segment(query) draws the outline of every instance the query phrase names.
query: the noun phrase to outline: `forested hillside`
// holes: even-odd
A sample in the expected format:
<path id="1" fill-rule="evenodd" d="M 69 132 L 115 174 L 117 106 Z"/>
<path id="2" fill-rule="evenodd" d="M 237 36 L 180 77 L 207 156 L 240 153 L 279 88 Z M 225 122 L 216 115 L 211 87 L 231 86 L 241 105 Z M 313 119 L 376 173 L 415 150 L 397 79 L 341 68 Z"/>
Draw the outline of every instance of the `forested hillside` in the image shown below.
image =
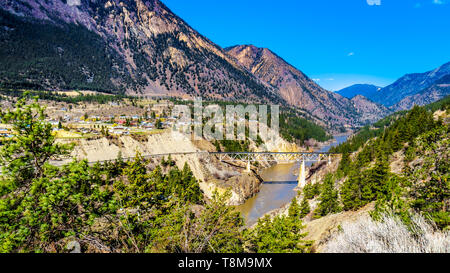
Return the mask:
<path id="1" fill-rule="evenodd" d="M 315 217 L 320 217 L 341 211 L 357 210 L 369 203 L 375 202 L 376 209 L 373 213 L 374 218 L 387 212 L 399 215 L 407 224 L 410 220 L 411 213 L 418 213 L 431 218 L 440 229 L 448 229 L 450 222 L 450 183 L 448 179 L 450 175 L 450 148 L 448 114 L 450 104 L 448 98 L 433 104 L 423 107 L 416 106 L 412 110 L 394 114 L 378 122 L 372 126 L 365 127 L 358 133 L 346 142 L 330 151 L 342 153 L 342 158 L 336 172 L 328 174 L 320 184 L 314 185 L 307 185 L 304 190 L 305 199 L 317 199 L 319 203 L 314 213 Z"/>
<path id="2" fill-rule="evenodd" d="M 322 142 L 333 138 L 327 134 L 325 130 L 319 126 L 305 119 L 300 117 L 294 113 L 286 111 L 280 115 L 280 133 L 283 138 L 288 141 L 292 142 L 297 140 L 303 143 L 307 140 L 312 139 Z"/>
<path id="3" fill-rule="evenodd" d="M 82 26 L 62 23 L 59 26 L 39 21 L 25 20 L 0 9 L 0 57 L 1 61 L 0 72 L 0 87 L 7 88 L 54 89 L 69 90 L 67 89 L 93 90 L 120 93 L 125 92 L 125 87 L 121 87 L 115 84 L 114 80 L 122 76 L 125 83 L 132 84 L 133 80 L 128 74 L 124 73 L 124 59 L 114 51 L 107 47 L 102 38 Z"/>

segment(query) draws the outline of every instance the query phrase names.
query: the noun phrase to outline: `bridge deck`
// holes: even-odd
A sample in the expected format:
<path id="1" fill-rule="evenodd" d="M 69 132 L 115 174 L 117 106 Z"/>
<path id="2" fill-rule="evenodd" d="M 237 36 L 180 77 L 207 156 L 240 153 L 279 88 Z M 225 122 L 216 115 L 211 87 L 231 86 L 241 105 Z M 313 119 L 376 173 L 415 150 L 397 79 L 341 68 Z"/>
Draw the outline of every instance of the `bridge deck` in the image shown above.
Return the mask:
<path id="1" fill-rule="evenodd" d="M 243 161 L 248 163 L 261 161 L 268 162 L 286 162 L 286 163 L 299 161 L 306 162 L 308 161 L 313 162 L 326 161 L 330 162 L 332 156 L 340 155 L 336 153 L 321 152 L 213 152 L 198 151 L 194 152 L 188 152 L 168 153 L 144 155 L 142 156 L 144 159 L 148 159 L 162 157 L 186 155 L 204 155 L 208 156 L 215 155 L 220 161 L 241 162 Z M 114 162 L 118 159 L 112 159 L 110 160 L 103 160 L 87 162 L 91 165 L 98 163 Z M 62 160 L 58 161 L 55 160 L 50 163 L 55 166 L 60 166 L 64 164 Z M 122 158 L 122 160 L 126 161 L 132 160 L 136 157 Z M 0 174 L 2 173 L 0 168 Z"/>
<path id="2" fill-rule="evenodd" d="M 238 161 L 255 162 L 259 161 L 274 162 L 283 162 L 306 161 L 315 161 L 313 162 L 321 161 L 330 160 L 331 157 L 339 155 L 335 153 L 303 152 L 210 152 L 199 151 L 195 152 L 188 152 L 168 153 L 144 155 L 141 157 L 145 159 L 158 158 L 172 156 L 195 155 L 212 156 L 216 156 L 221 161 L 227 161 L 234 162 Z M 99 163 L 112 162 L 116 160 L 115 158 L 110 160 L 105 160 L 89 162 L 91 164 Z M 133 160 L 135 157 L 122 158 L 125 161 Z"/>

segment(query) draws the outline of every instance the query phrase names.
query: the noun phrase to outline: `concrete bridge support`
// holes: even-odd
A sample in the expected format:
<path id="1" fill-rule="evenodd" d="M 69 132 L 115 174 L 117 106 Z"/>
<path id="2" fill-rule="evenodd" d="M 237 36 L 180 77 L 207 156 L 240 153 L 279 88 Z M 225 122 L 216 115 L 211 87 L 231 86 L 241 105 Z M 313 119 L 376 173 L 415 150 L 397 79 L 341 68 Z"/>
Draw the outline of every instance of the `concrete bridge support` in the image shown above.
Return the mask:
<path id="1" fill-rule="evenodd" d="M 302 160 L 300 166 L 299 174 L 298 179 L 298 186 L 299 188 L 303 188 L 306 184 L 306 177 L 305 162 L 306 161 Z"/>

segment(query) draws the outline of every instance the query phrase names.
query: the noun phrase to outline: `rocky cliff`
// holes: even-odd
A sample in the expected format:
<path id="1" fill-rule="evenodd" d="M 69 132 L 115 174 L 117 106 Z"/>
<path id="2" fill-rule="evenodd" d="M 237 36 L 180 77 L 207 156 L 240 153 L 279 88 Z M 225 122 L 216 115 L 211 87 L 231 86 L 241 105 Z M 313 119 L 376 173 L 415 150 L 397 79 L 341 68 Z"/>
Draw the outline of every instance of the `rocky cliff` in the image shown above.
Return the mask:
<path id="1" fill-rule="evenodd" d="M 89 140 L 83 139 L 75 141 L 76 146 L 72 156 L 79 159 L 85 159 L 91 162 L 110 160 L 115 160 L 120 155 L 124 158 L 130 158 L 135 156 L 138 151 L 141 155 L 175 153 L 186 153 L 206 151 L 214 151 L 214 146 L 205 140 L 193 142 L 183 134 L 173 131 L 137 139 L 131 136 L 125 136 L 110 138 L 102 138 Z M 244 201 L 258 193 L 261 182 L 260 178 L 252 172 L 247 174 L 245 171 L 245 164 L 239 165 L 233 165 L 221 162 L 212 156 L 199 154 L 188 154 L 186 155 L 172 155 L 171 157 L 181 170 L 186 162 L 190 167 L 195 177 L 199 180 L 200 186 L 206 197 L 210 198 L 215 190 L 223 193 L 230 188 L 232 196 L 228 204 L 235 205 L 242 204 Z M 154 158 L 150 164 L 154 165 L 159 164 L 161 158 Z"/>

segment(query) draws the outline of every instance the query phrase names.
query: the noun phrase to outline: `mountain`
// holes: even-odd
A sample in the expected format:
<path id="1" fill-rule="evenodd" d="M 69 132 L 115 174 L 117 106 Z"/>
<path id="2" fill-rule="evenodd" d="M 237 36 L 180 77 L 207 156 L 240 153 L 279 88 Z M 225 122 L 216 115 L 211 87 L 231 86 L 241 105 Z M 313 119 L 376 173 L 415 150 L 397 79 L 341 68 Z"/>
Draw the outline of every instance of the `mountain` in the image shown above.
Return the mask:
<path id="1" fill-rule="evenodd" d="M 408 74 L 402 77 L 392 84 L 382 89 L 374 96 L 371 99 L 388 107 L 393 106 L 398 103 L 403 99 L 409 96 L 413 96 L 430 87 L 434 84 L 439 80 L 450 73 L 450 62 L 449 62 L 431 71 L 423 73 Z M 426 93 L 422 94 L 426 97 Z"/>
<path id="2" fill-rule="evenodd" d="M 218 100 L 229 100 L 256 103 L 273 103 L 297 108 L 304 114 L 323 125 L 331 126 L 360 126 L 365 118 L 362 110 L 355 107 L 351 100 L 323 89 L 297 69 L 269 50 L 248 46 L 238 46 L 224 50 L 196 31 L 158 0 L 1 0 L 0 8 L 0 88 L 50 90 L 93 90 L 112 93 L 155 95 L 166 95 L 192 98 L 196 96 Z"/>
<path id="3" fill-rule="evenodd" d="M 359 124 L 366 121 L 365 112 L 364 108 L 358 109 L 352 101 L 338 94 L 323 89 L 298 69 L 288 63 L 269 49 L 265 48 L 259 48 L 253 45 L 239 45 L 231 47 L 225 48 L 227 52 L 238 60 L 241 64 L 262 81 L 270 85 L 288 104 L 305 110 L 313 115 L 318 117 L 332 124 L 348 124 L 355 125 L 354 121 L 357 120 Z M 377 111 L 372 115 L 385 111 L 383 110 Z M 375 121 L 383 116 L 376 116 Z"/>
<path id="4" fill-rule="evenodd" d="M 347 98 L 351 99 L 357 95 L 361 95 L 370 99 L 382 88 L 371 84 L 355 84 L 335 92 Z"/>
<path id="5" fill-rule="evenodd" d="M 196 96 L 225 99 L 278 102 L 282 101 L 273 91 L 271 87 L 261 82 L 233 59 L 222 49 L 193 29 L 158 0 L 35 0 L 2 0 L 0 4 L 0 57 L 2 61 L 0 68 L 0 87 L 8 88 L 59 89 L 86 89 L 110 92 L 134 94 Z"/>
<path id="6" fill-rule="evenodd" d="M 434 102 L 444 98 L 450 94 L 450 74 L 448 74 L 436 82 L 436 83 L 414 95 L 408 96 L 403 99 L 398 103 L 391 108 L 395 109 L 397 111 L 402 110 L 406 110 L 410 109 L 415 105 L 423 106 Z"/>
<path id="7" fill-rule="evenodd" d="M 355 95 L 351 100 L 351 101 L 358 112 L 361 116 L 362 123 L 366 124 L 373 123 L 377 121 L 382 117 L 388 116 L 391 112 L 388 108 L 380 104 L 376 103 L 361 95 Z"/>

